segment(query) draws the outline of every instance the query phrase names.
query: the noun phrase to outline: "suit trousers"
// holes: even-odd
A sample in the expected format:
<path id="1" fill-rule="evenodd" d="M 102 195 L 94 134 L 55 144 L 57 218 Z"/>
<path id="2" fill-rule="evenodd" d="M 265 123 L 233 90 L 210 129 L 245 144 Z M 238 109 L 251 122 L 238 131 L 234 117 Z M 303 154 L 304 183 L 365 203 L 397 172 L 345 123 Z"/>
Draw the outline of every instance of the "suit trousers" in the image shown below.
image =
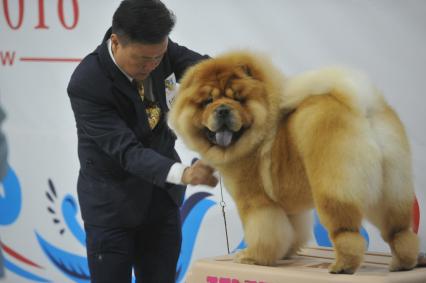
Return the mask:
<path id="1" fill-rule="evenodd" d="M 120 228 L 102 227 L 91 225 L 85 225 L 87 254 L 92 283 L 127 283 L 132 281 L 132 267 L 138 283 L 170 283 L 175 282 L 177 261 L 179 256 L 181 244 L 181 223 L 179 207 L 173 201 L 165 190 L 155 187 L 152 196 L 152 200 L 146 216 L 139 226 L 132 228 Z"/>

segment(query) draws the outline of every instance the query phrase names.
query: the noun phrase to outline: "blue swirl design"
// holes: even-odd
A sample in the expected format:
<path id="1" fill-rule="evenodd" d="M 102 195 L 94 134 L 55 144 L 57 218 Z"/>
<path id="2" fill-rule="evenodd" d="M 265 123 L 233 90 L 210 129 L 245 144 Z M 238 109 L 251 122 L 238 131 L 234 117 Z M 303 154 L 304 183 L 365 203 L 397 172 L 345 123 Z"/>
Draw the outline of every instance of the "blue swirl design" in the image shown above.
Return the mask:
<path id="1" fill-rule="evenodd" d="M 190 196 L 184 203 L 181 209 L 182 225 L 182 246 L 180 255 L 177 266 L 176 277 L 177 278 L 176 282 L 181 282 L 188 269 L 191 260 L 196 238 L 198 234 L 202 221 L 206 213 L 216 202 L 206 198 L 212 195 L 206 192 L 199 192 Z"/>
<path id="2" fill-rule="evenodd" d="M 78 211 L 77 203 L 76 202 L 73 196 L 68 194 L 64 198 L 62 202 L 61 209 L 63 217 L 68 228 L 71 232 L 74 237 L 79 241 L 81 245 L 86 246 L 85 238 L 86 240 L 86 238 L 84 230 L 80 224 L 77 219 Z"/>
<path id="3" fill-rule="evenodd" d="M 80 283 L 86 283 L 90 281 L 90 276 L 88 266 L 87 258 L 82 256 L 77 255 L 63 250 L 59 248 L 54 246 L 48 242 L 36 232 L 35 233 L 38 241 L 44 252 L 52 263 L 60 270 L 69 278 L 75 282 Z"/>
<path id="4" fill-rule="evenodd" d="M 37 282 L 53 282 L 49 280 L 33 274 L 21 268 L 10 261 L 6 259 L 5 260 L 5 267 L 10 271 L 28 280 L 29 280 Z"/>
<path id="5" fill-rule="evenodd" d="M 4 192 L 4 196 L 0 196 L 0 225 L 9 225 L 13 223 L 17 219 L 19 215 L 21 210 L 22 202 L 21 188 L 17 177 L 15 173 L 12 168 L 8 167 L 6 175 L 1 182 L 3 184 Z"/>
<path id="6" fill-rule="evenodd" d="M 177 267 L 177 282 L 181 282 L 188 269 L 191 260 L 195 242 L 203 219 L 206 213 L 216 202 L 206 199 L 212 195 L 206 192 L 199 192 L 190 196 L 184 203 L 181 209 L 182 229 L 182 248 Z M 42 250 L 52 263 L 59 270 L 70 279 L 78 283 L 89 282 L 90 280 L 87 258 L 64 250 L 53 245 L 43 238 L 39 233 L 35 232 L 36 237 Z M 5 193 L 3 197 L 0 197 L 0 210 L 5 213 L 0 213 L 0 225 L 10 225 L 17 219 L 21 210 L 22 202 L 21 188 L 18 179 L 13 170 L 9 167 L 6 175 L 2 181 Z M 61 203 L 61 215 L 56 214 L 55 210 L 49 206 L 48 210 L 54 217 L 61 216 L 67 228 L 81 245 L 85 247 L 85 233 L 77 218 L 79 212 L 77 203 L 72 195 L 67 194 L 63 199 Z M 28 280 L 39 282 L 51 282 L 49 280 L 31 273 L 18 266 L 12 262 L 6 259 L 5 262 L 5 267 L 12 272 Z M 53 182 L 49 179 L 50 191 L 46 192 L 46 195 L 52 204 L 55 204 L 57 197 L 56 190 L 53 185 Z M 53 219 L 55 224 L 59 224 L 62 222 L 57 218 Z M 61 229 L 61 236 L 66 229 Z"/>
<path id="7" fill-rule="evenodd" d="M 87 258 L 79 255 L 74 254 L 59 248 L 51 244 L 35 231 L 38 242 L 42 249 L 51 262 L 64 274 L 69 278 L 75 282 L 90 282 L 90 276 Z M 86 247 L 85 238 L 85 232 L 77 219 L 78 211 L 78 205 L 73 195 L 67 194 L 62 200 L 60 208 L 61 208 L 61 215 L 60 215 L 69 231 L 82 246 Z M 55 207 L 57 199 L 57 195 L 55 187 L 51 179 L 49 179 L 48 182 L 50 191 L 46 191 L 46 195 L 52 206 L 48 206 L 48 210 L 55 218 L 53 219 L 55 224 L 61 224 L 62 221 L 58 218 Z M 67 230 L 63 227 L 60 231 L 61 235 Z"/>
<path id="8" fill-rule="evenodd" d="M 1 182 L 3 186 L 4 191 L 4 195 L 0 197 L 0 211 L 3 213 L 0 213 L 0 225 L 10 225 L 14 223 L 19 216 L 22 206 L 22 198 L 21 187 L 18 179 L 13 169 L 9 165 L 5 176 Z M 24 269 L 12 262 L 6 258 L 4 258 L 4 264 L 5 268 L 19 276 L 31 281 L 40 282 L 51 282 L 49 280 L 34 274 Z"/>
<path id="9" fill-rule="evenodd" d="M 181 209 L 182 229 L 182 248 L 177 267 L 177 283 L 182 280 L 189 266 L 191 260 L 195 242 L 203 218 L 209 208 L 215 204 L 215 202 L 206 198 L 212 195 L 206 192 L 198 192 L 186 199 Z M 63 250 L 51 244 L 36 232 L 36 236 L 41 247 L 48 258 L 58 269 L 74 282 L 81 283 L 90 281 L 90 276 L 88 266 L 87 258 Z M 78 207 L 74 197 L 70 195 L 66 195 L 62 201 L 61 206 L 62 216 L 67 227 L 75 238 L 85 247 L 85 233 L 77 219 L 78 211 Z M 53 196 L 55 193 L 53 183 L 51 183 L 51 190 Z"/>
<path id="10" fill-rule="evenodd" d="M 328 235 L 328 231 L 325 228 L 320 222 L 319 216 L 318 215 L 316 211 L 314 211 L 314 225 L 313 230 L 314 228 L 314 234 L 316 241 L 319 246 L 326 247 L 332 247 L 332 244 L 330 240 Z M 369 243 L 369 236 L 367 232 L 364 227 L 361 227 L 361 232 L 360 230 L 361 235 L 365 238 L 367 246 L 367 250 L 368 249 Z"/>
<path id="11" fill-rule="evenodd" d="M 230 253 L 232 253 L 238 252 L 238 251 L 246 248 L 247 246 L 247 245 L 244 239 L 242 239 L 235 249 Z"/>

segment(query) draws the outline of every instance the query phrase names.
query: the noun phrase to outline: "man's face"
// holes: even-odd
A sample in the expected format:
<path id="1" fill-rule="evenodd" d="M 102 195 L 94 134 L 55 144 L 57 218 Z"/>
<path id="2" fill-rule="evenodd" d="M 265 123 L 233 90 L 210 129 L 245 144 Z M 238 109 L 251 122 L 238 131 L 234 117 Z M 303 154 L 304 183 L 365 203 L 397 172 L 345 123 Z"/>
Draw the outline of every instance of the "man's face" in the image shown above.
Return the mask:
<path id="1" fill-rule="evenodd" d="M 112 47 L 112 51 L 117 64 L 125 72 L 134 79 L 139 80 L 143 80 L 148 77 L 151 72 L 159 65 L 167 49 L 168 43 L 168 39 L 167 37 L 161 42 L 157 44 L 151 44 L 133 43 L 131 42 L 125 45 L 122 44 L 116 34 L 111 34 Z"/>

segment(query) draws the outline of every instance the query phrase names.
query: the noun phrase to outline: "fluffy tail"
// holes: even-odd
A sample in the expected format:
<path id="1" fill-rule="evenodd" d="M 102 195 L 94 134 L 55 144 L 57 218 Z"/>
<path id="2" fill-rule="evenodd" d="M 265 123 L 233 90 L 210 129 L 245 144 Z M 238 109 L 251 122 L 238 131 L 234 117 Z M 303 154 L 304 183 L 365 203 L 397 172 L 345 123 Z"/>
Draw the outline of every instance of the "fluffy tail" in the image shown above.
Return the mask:
<path id="1" fill-rule="evenodd" d="M 310 71 L 301 74 L 287 79 L 284 85 L 284 93 L 283 98 L 280 104 L 280 108 L 286 112 L 295 109 L 302 101 L 310 96 L 317 95 L 322 95 L 329 94 L 334 95 L 338 94 L 344 97 L 341 101 L 348 104 L 350 108 L 357 109 L 366 116 L 382 103 L 382 97 L 378 90 L 374 87 L 365 74 L 359 71 L 338 67 L 328 67 L 322 69 Z"/>

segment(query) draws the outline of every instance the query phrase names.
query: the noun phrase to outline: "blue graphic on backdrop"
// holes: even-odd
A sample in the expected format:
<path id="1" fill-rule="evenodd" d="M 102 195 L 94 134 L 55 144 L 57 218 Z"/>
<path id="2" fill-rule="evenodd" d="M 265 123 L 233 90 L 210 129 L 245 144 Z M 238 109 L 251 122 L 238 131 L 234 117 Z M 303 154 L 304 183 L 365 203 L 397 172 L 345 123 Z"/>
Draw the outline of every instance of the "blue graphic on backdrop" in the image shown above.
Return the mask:
<path id="1" fill-rule="evenodd" d="M 190 196 L 184 203 L 181 208 L 182 230 L 182 247 L 177 268 L 177 282 L 180 282 L 188 269 L 192 256 L 195 240 L 198 234 L 203 218 L 209 208 L 213 206 L 215 202 L 207 198 L 211 196 L 211 193 L 199 192 Z M 36 231 L 36 236 L 42 249 L 54 266 L 70 279 L 76 282 L 81 283 L 90 281 L 87 258 L 72 253 L 64 250 L 51 244 L 38 233 Z M 49 189 L 45 194 L 50 203 L 47 209 L 52 216 L 54 225 L 61 225 L 64 223 L 65 226 L 59 226 L 59 232 L 62 236 L 68 229 L 76 239 L 85 247 L 85 233 L 77 219 L 78 211 L 78 206 L 73 196 L 68 194 L 63 199 L 61 205 L 61 215 L 57 211 L 57 192 L 52 181 L 48 179 Z"/>
<path id="2" fill-rule="evenodd" d="M 42 277 L 36 275 L 28 271 L 11 262 L 6 259 L 5 262 L 5 267 L 7 270 L 12 272 L 19 276 L 24 278 L 30 281 L 39 282 L 51 282 L 51 281 Z"/>
<path id="3" fill-rule="evenodd" d="M 72 195 L 68 194 L 63 198 L 60 207 L 61 213 L 57 213 L 57 192 L 51 179 L 48 180 L 49 190 L 46 192 L 46 196 L 50 203 L 46 210 L 52 215 L 54 224 L 59 226 L 59 232 L 62 236 L 68 229 L 77 241 L 79 241 L 82 246 L 85 246 L 85 233 L 77 219 L 78 211 L 78 207 L 77 203 Z M 66 276 L 73 281 L 78 283 L 89 282 L 90 276 L 88 265 L 87 258 L 64 250 L 51 244 L 38 233 L 34 232 L 38 241 L 42 249 L 51 262 Z"/>
<path id="4" fill-rule="evenodd" d="M 56 247 L 49 243 L 36 232 L 36 236 L 38 241 L 44 252 L 52 263 L 65 275 L 70 279 L 75 282 L 89 282 L 90 277 L 88 267 L 87 258 L 82 256 L 77 255 Z"/>
<path id="5" fill-rule="evenodd" d="M 0 225 L 6 226 L 14 223 L 18 219 L 22 205 L 22 195 L 19 181 L 15 173 L 12 168 L 8 166 L 6 175 L 1 182 L 3 186 L 3 196 L 0 195 Z M 40 282 L 50 282 L 50 281 L 33 273 L 28 271 L 6 258 L 4 260 L 5 268 L 19 276 L 31 281 Z M 41 266 L 31 261 L 13 249 L 7 246 L 7 249 L 4 249 L 5 253 L 9 254 L 17 260 L 20 264 L 37 268 L 42 269 Z M 2 247 L 6 248 L 5 244 L 0 242 Z"/>
<path id="6" fill-rule="evenodd" d="M 215 202 L 207 198 L 212 194 L 204 192 L 198 192 L 186 199 L 181 209 L 182 221 L 182 249 L 177 268 L 177 282 L 181 281 L 188 269 L 191 260 L 195 242 L 203 219 L 206 213 L 215 203 Z M 58 227 L 58 232 L 62 235 L 68 230 L 82 246 L 85 246 L 85 234 L 83 229 L 77 219 L 78 213 L 79 212 L 77 203 L 73 196 L 68 194 L 63 198 L 59 207 L 58 202 L 58 194 L 52 181 L 49 178 L 48 182 L 49 190 L 45 192 L 49 203 L 47 209 L 52 218 L 54 225 Z M 35 236 L 43 252 L 58 270 L 70 279 L 75 282 L 81 283 L 90 281 L 87 258 L 67 251 L 50 243 L 39 233 L 35 230 Z M 2 181 L 4 192 L 3 196 L 0 196 L 0 225 L 10 225 L 14 223 L 19 216 L 22 205 L 22 197 L 21 188 L 17 177 L 13 170 L 9 168 L 6 176 Z M 5 267 L 11 272 L 30 281 L 39 282 L 51 282 L 51 281 L 32 273 L 24 268 L 10 261 L 6 257 L 5 262 Z M 42 267 L 14 251 L 11 250 L 16 259 L 26 265 L 42 269 Z"/>
<path id="7" fill-rule="evenodd" d="M 9 225 L 13 223 L 18 217 L 21 210 L 22 200 L 21 190 L 19 182 L 17 177 L 13 170 L 9 167 L 7 171 L 6 175 L 2 181 L 4 193 L 2 197 L 0 194 L 0 225 Z"/>
<path id="8" fill-rule="evenodd" d="M 244 239 L 242 239 L 235 249 L 232 251 L 230 252 L 233 253 L 238 252 L 238 251 L 246 248 L 247 246 L 246 241 L 245 243 Z"/>
<path id="9" fill-rule="evenodd" d="M 46 191 L 46 196 L 51 203 L 47 209 L 53 217 L 53 223 L 57 225 L 61 225 L 64 220 L 66 227 L 60 226 L 59 231 L 61 235 L 65 233 L 66 229 L 67 228 L 78 241 L 84 246 L 85 244 L 85 233 L 83 229 L 77 219 L 78 212 L 78 208 L 77 203 L 73 196 L 69 194 L 65 196 L 60 206 L 61 214 L 60 216 L 56 211 L 57 205 L 57 193 L 52 180 L 49 179 L 48 182 L 49 187 L 49 191 Z"/>
<path id="10" fill-rule="evenodd" d="M 185 201 L 181 209 L 182 225 L 182 242 L 181 253 L 178 261 L 177 268 L 177 282 L 180 282 L 185 274 L 189 266 L 191 259 L 195 242 L 204 216 L 210 207 L 211 207 L 216 203 L 213 201 L 206 198 L 212 194 L 204 192 L 200 192 L 192 195 L 187 199 Z"/>

